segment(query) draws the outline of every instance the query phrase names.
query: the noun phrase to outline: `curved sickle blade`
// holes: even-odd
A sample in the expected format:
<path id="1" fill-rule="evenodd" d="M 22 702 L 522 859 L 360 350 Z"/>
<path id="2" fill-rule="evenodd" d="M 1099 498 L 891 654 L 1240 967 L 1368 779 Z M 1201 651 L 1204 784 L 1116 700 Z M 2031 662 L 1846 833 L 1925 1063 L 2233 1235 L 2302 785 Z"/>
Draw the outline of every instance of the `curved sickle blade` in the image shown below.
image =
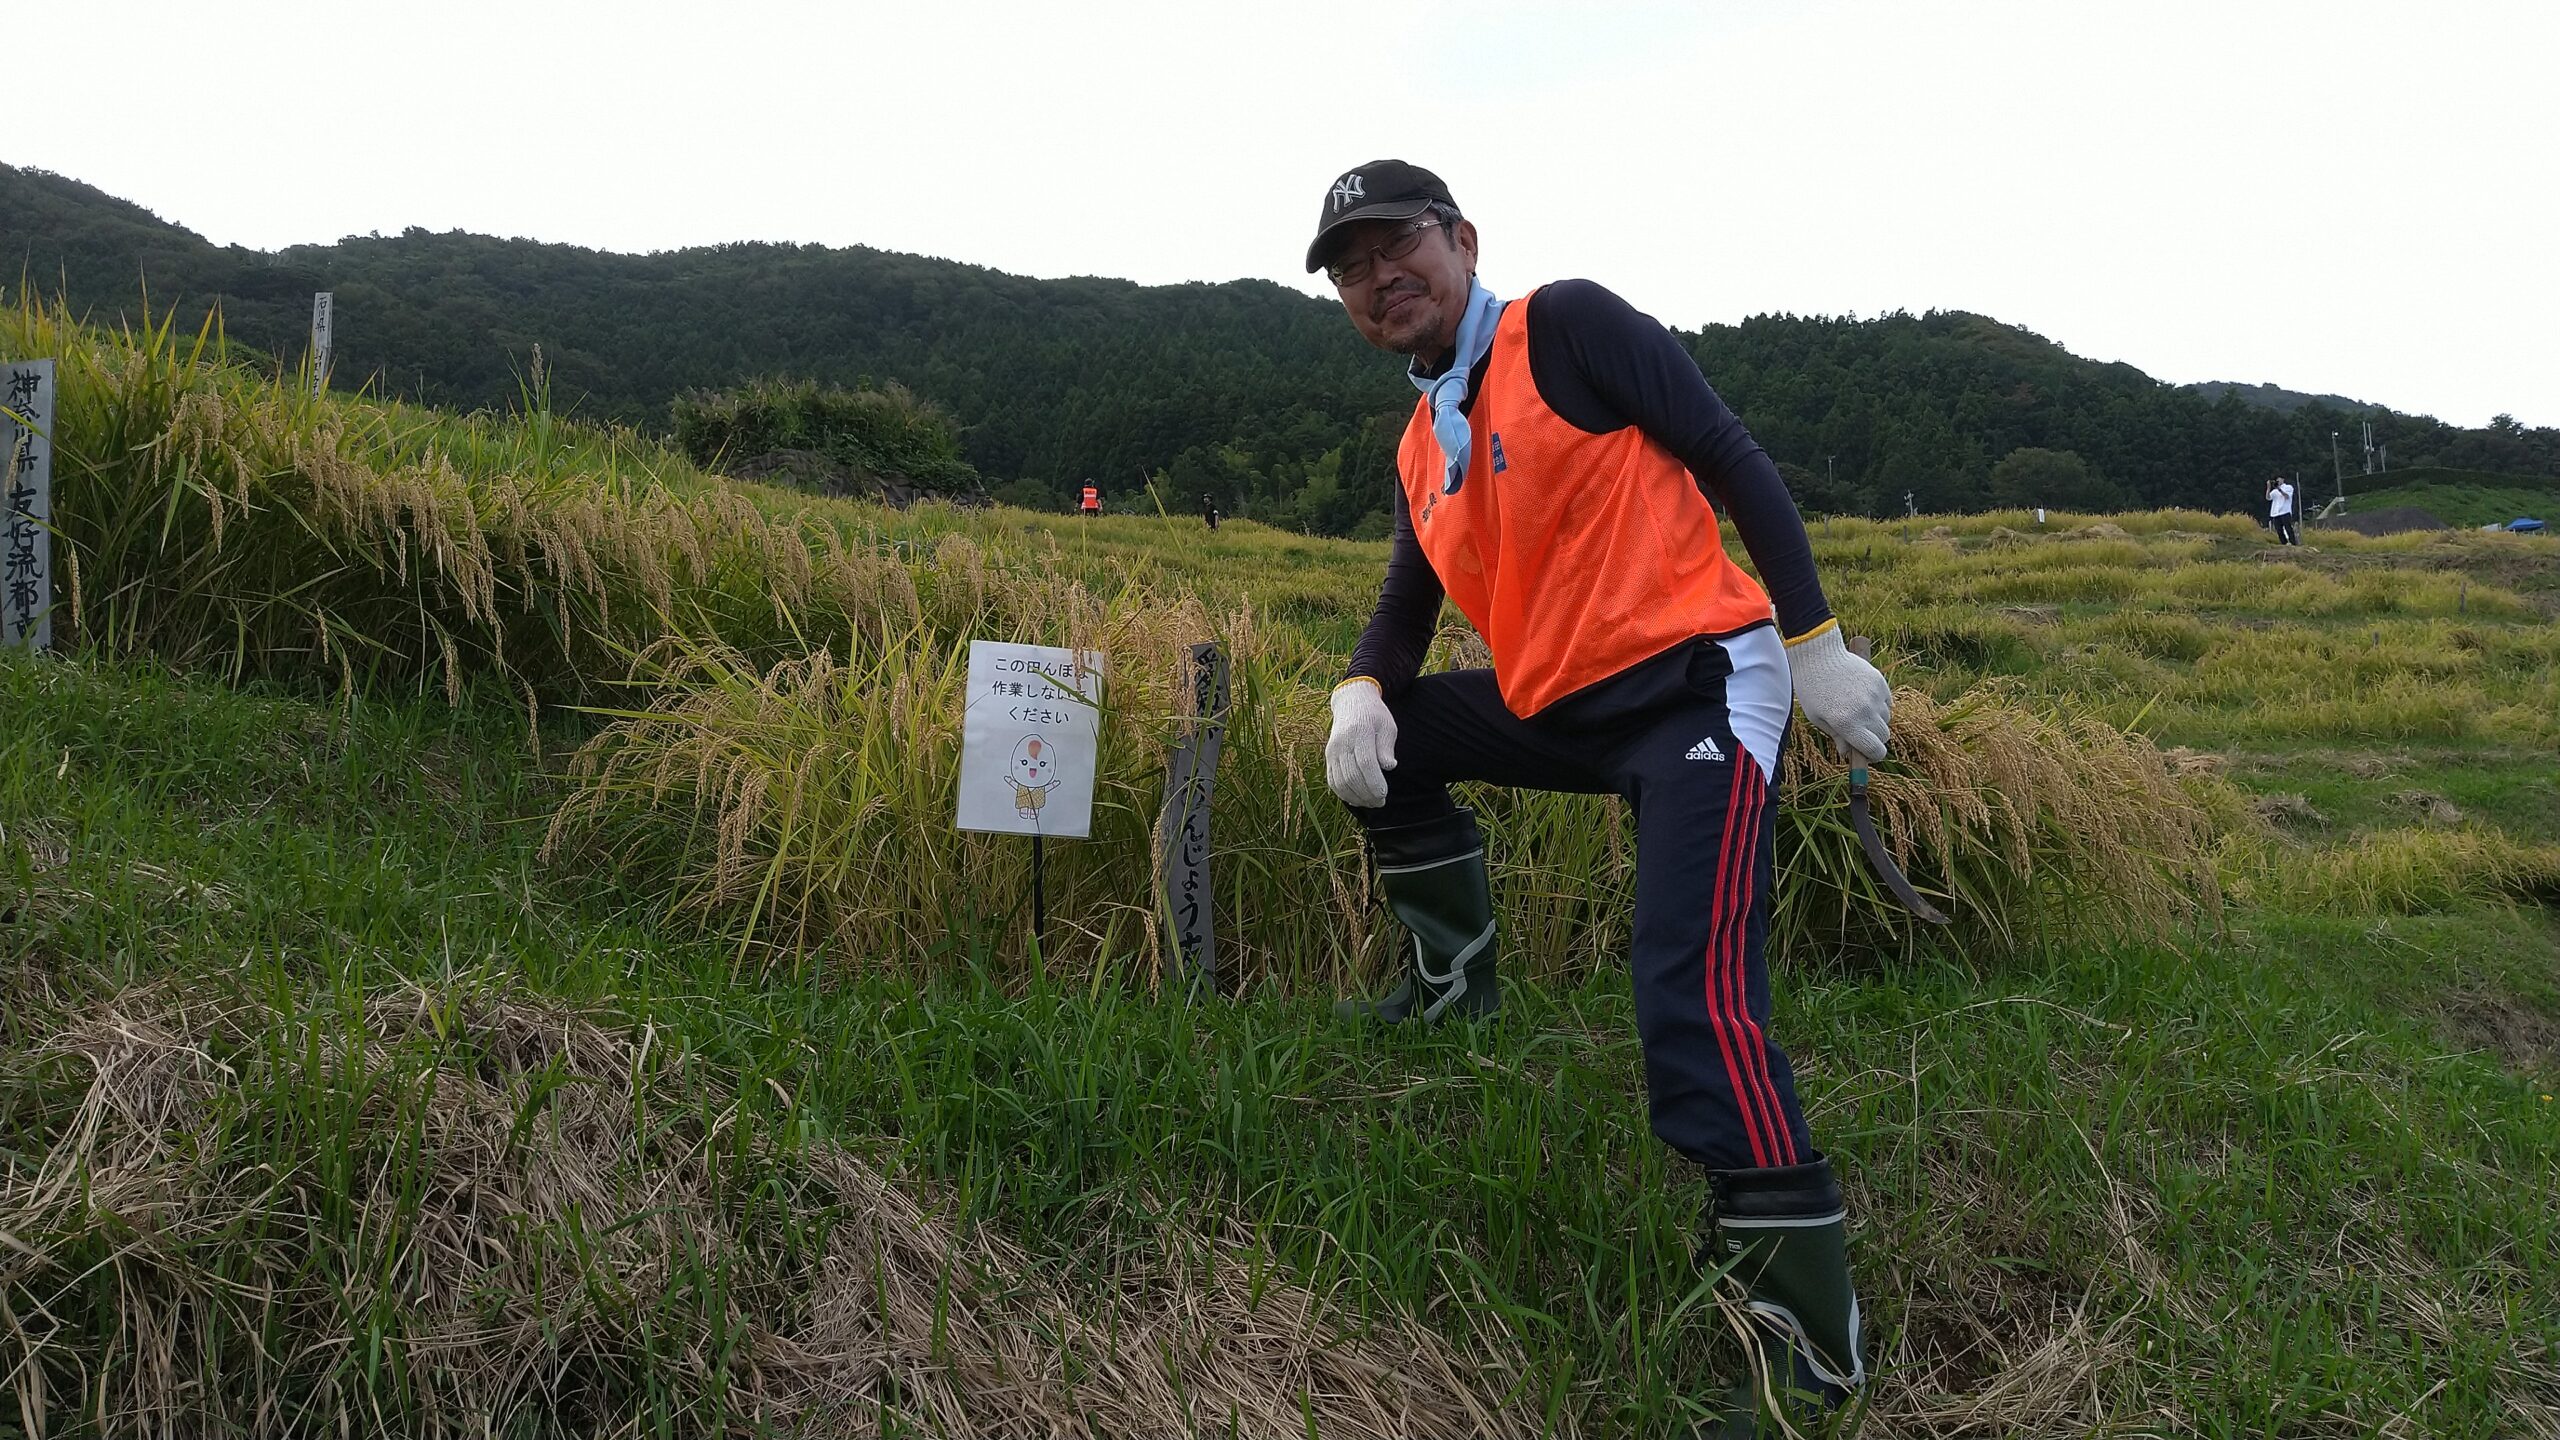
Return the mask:
<path id="1" fill-rule="evenodd" d="M 1853 753 L 1850 758 L 1849 808 L 1852 825 L 1872 868 L 1876 871 L 1899 902 L 1918 919 L 1933 925 L 1948 925 L 1950 918 L 1918 893 L 1890 855 L 1872 821 L 1868 799 L 1869 771 Z M 1867 658 L 1871 645 L 1865 636 L 1849 639 L 1846 647 L 1861 659 Z"/>
<path id="2" fill-rule="evenodd" d="M 1921 921 L 1937 925 L 1950 924 L 1949 917 L 1918 893 L 1892 859 L 1870 817 L 1865 767 L 1853 768 L 1849 804 L 1851 822 L 1871 865 L 1902 905 Z"/>

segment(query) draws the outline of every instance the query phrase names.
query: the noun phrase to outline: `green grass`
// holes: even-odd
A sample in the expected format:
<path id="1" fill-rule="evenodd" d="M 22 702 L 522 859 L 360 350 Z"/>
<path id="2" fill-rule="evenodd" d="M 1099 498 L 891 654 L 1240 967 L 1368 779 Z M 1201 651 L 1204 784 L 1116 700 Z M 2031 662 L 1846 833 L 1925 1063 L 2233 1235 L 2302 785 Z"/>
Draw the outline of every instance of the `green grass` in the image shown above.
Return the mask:
<path id="1" fill-rule="evenodd" d="M 2374 476 L 2350 477 L 2347 483 L 2350 515 L 2401 506 L 2421 507 L 2454 527 L 2470 528 L 2506 522 L 2521 517 L 2539 518 L 2560 526 L 2560 480 L 2424 467 Z"/>
<path id="2" fill-rule="evenodd" d="M 529 415 L 465 420 L 336 400 L 314 408 L 157 342 L 103 345 L 18 316 L 19 333 L 81 354 L 64 448 L 87 462 L 66 531 L 87 559 L 83 648 L 61 659 L 0 658 L 0 1433 L 505 1433 L 965 1433 L 1085 1410 L 1099 1434 L 1153 1433 L 1111 1406 L 1170 1386 L 1207 1435 L 1252 1376 L 1269 1433 L 1663 1435 L 1736 1368 L 1733 1344 L 1688 1258 L 1703 1186 L 1648 1136 L 1620 944 L 1624 855 L 1610 808 L 1487 794 L 1517 1000 L 1498 1027 L 1386 1037 L 1332 1023 L 1328 992 L 1384 949 L 1385 917 L 1307 857 L 1354 853 L 1310 766 L 1328 681 L 1372 597 L 1384 548 L 1170 519 L 826 504 L 722 482 L 635 440 Z M 2095 834 L 2174 800 L 2208 821 L 2211 876 L 2242 902 L 2166 927 L 2020 925 L 2021 945 L 1783 942 L 1777 1027 L 1849 1186 L 1880 1382 L 1872 1434 L 2560 1435 L 2560 921 L 2560 565 L 2527 536 L 2336 537 L 2281 555 L 2245 519 L 2171 513 L 1819 523 L 1813 537 L 1835 605 L 1949 736 L 1977 782 L 2165 748 L 2187 777 L 2141 797 L 2049 782 L 2039 825 Z M 957 639 L 1109 633 L 1117 655 L 1170 656 L 1198 625 L 1248 661 L 1221 799 L 1223 921 L 1240 949 L 1285 930 L 1331 946 L 1321 965 L 1263 967 L 1238 998 L 1189 1002 L 1160 986 L 1137 922 L 1029 953 L 1017 857 L 990 844 L 950 883 L 938 696 Z M 873 904 L 876 926 L 795 937 L 680 902 L 718 841 L 697 789 L 611 791 L 610 842 L 544 849 L 563 804 L 600 794 L 569 757 L 622 723 L 610 709 L 730 713 L 705 753 L 887 805 L 815 844 L 779 894 Z M 1167 704 L 1153 675 L 1120 743 L 1121 829 L 1061 861 L 1062 887 L 1107 879 L 1105 849 L 1137 852 Z M 1347 1413 L 1348 1399 L 1405 1393 L 1362 1363 L 1429 1348 L 1445 1362 L 1396 1425 Z M 2051 918 L 2139 881 L 2106 865 L 2022 896 Z M 1831 782 L 1805 758 L 1790 799 L 1819 828 Z M 1893 776 L 1916 805 L 1953 803 L 1920 756 Z M 2062 716 L 2047 738 L 2008 755 L 1962 725 L 2022 732 Z M 387 493 L 409 508 L 357 523 L 330 498 Z M 791 1388 L 812 1373 L 846 1385 L 859 1416 Z M 827 646 L 832 689 L 773 679 Z M 1999 868 L 2072 836 L 1988 841 Z M 851 556 L 835 580 L 796 578 L 810 556 Z"/>
<path id="3" fill-rule="evenodd" d="M 22 720 L 0 762 L 22 905 L 3 962 L 67 1010 L 139 983 L 270 1002 L 323 1031 L 380 1024 L 387 997 L 512 986 L 640 1028 L 727 1080 L 738 1133 L 875 1155 L 1066 1274 L 1101 1278 L 1173 1223 L 1246 1226 L 1290 1274 L 1361 1309 L 1518 1344 L 1520 1397 L 1601 1434 L 1655 1434 L 1728 1358 L 1712 1320 L 1679 1308 L 1700 1187 L 1646 1135 L 1628 995 L 1612 980 L 1520 996 L 1516 1015 L 1486 1033 L 1384 1038 L 1337 1027 L 1316 998 L 1182 1005 L 1120 982 L 1011 991 L 970 979 L 814 987 L 736 969 L 719 948 L 657 933 L 607 874 L 556 873 L 535 859 L 546 780 L 512 719 L 420 703 L 345 709 L 126 669 L 0 664 L 0 700 Z M 2483 1046 L 2479 1006 L 2560 1017 L 2560 930 L 2545 911 L 2490 909 L 2398 921 L 2255 918 L 2219 941 L 2059 953 L 1993 977 L 1934 961 L 1786 975 L 1778 1024 L 1805 1069 L 1814 1122 L 1852 1181 L 1873 1321 L 1907 1431 L 1966 1408 L 2015 1365 L 2050 1406 L 2019 1434 L 2150 1427 L 2197 1435 L 2366 1433 L 2405 1413 L 2436 1435 L 2483 1435 L 2552 1395 L 2560 1226 L 2541 1186 L 2560 1148 L 2559 1076 Z M 399 1154 L 396 1139 L 331 1110 L 344 1070 L 244 1099 L 204 1167 L 345 1173 Z M 72 1354 L 113 1352 L 113 1298 L 60 1277 L 128 1272 L 150 1232 L 106 1214 L 31 1240 L 54 1258 L 46 1280 L 11 1278 L 68 1328 L 51 1336 Z M 661 1299 L 657 1340 L 638 1342 L 589 1399 L 597 1426 L 704 1423 L 717 1397 L 652 1395 L 711 1312 Z M 20 1010 L 1 1033 L 0 1155 L 23 1183 L 49 1092 L 85 1077 L 25 1060 L 39 1038 Z M 397 1259 L 403 1241 L 348 1212 L 333 1231 L 271 1238 L 320 1265 Z M 263 1381 L 319 1415 L 355 1357 L 332 1351 Z M 407 1315 L 397 1295 L 327 1319 L 399 1352 Z M 737 1159 L 729 1183 L 788 1196 L 791 1164 Z M 217 1273 L 243 1236 L 218 1230 L 175 1243 Z M 246 1404 L 252 1381 L 216 1370 L 201 1405 Z M 845 1217 L 808 1213 L 804 1249 Z M 464 1053 L 418 1051 L 426 1069 L 470 1064 Z M 378 1402 L 422 1391 L 369 1378 Z"/>
<path id="4" fill-rule="evenodd" d="M 2560 843 L 2560 759 L 2547 751 L 2502 748 L 2409 746 L 2382 750 L 2328 750 L 2306 755 L 2268 755 L 2243 758 L 2243 779 L 2253 790 L 2304 795 L 2323 816 L 2323 829 L 2336 834 L 2445 819 L 2427 803 L 2432 799 L 2448 803 L 2463 818 L 2482 821 L 2522 840 Z"/>

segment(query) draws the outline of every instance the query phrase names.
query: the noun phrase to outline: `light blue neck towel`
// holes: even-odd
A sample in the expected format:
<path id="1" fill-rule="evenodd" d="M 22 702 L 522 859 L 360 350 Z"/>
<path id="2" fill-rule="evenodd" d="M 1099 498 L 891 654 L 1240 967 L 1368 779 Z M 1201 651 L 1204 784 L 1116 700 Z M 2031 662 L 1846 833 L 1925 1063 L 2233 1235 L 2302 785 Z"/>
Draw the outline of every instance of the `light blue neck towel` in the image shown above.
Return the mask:
<path id="1" fill-rule="evenodd" d="M 1446 371 L 1434 379 L 1420 373 L 1421 359 L 1414 360 L 1407 376 L 1428 399 L 1432 410 L 1433 428 L 1445 461 L 1444 494 L 1457 494 L 1463 482 L 1471 448 L 1470 428 L 1463 408 L 1473 367 L 1487 354 L 1493 339 L 1502 305 L 1480 282 L 1473 279 L 1456 339 L 1455 352 Z"/>

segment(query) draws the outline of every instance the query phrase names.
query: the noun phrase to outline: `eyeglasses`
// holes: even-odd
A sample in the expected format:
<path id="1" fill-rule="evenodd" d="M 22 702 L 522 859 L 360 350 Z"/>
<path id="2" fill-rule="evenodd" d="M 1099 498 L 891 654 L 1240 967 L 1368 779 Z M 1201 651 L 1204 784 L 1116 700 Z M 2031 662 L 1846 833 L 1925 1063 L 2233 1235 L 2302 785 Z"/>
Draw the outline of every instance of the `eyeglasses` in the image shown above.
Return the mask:
<path id="1" fill-rule="evenodd" d="M 1394 232 L 1383 243 L 1362 249 L 1359 253 L 1324 266 L 1328 279 L 1339 288 L 1364 283 L 1373 271 L 1373 257 L 1393 260 L 1400 259 L 1412 253 L 1425 235 L 1448 224 L 1447 219 L 1437 214 L 1424 214 Z"/>

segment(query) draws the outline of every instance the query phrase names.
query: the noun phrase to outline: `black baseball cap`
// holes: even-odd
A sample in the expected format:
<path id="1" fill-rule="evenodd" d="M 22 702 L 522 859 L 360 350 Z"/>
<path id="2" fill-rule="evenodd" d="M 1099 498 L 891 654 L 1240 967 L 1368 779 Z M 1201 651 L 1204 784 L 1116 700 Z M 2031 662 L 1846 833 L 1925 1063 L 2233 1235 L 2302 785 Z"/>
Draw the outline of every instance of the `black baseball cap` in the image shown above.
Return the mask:
<path id="1" fill-rule="evenodd" d="M 1323 268 L 1333 234 L 1343 227 L 1362 221 L 1409 219 L 1421 214 L 1434 203 L 1458 209 L 1446 185 L 1432 171 L 1396 159 L 1375 160 L 1342 173 L 1326 190 L 1318 230 L 1305 258 L 1309 274 Z"/>

